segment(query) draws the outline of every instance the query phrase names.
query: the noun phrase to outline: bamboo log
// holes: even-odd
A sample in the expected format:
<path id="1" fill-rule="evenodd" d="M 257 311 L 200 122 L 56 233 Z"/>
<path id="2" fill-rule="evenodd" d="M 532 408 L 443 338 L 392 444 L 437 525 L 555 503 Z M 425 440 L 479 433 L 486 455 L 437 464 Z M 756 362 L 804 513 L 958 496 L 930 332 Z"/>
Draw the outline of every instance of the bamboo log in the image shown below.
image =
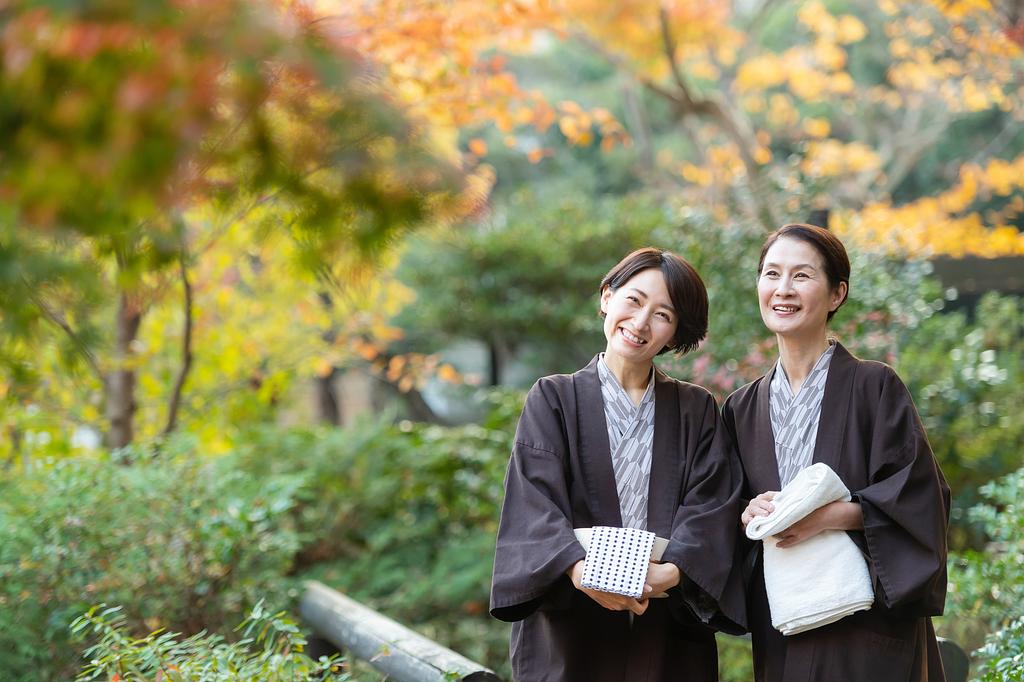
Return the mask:
<path id="1" fill-rule="evenodd" d="M 500 678 L 492 671 L 417 633 L 389 618 L 316 581 L 308 581 L 300 605 L 300 612 L 304 621 L 321 637 L 335 645 L 346 654 L 367 661 L 375 668 L 398 682 L 447 682 L 453 680 L 462 680 L 468 682 L 500 682 Z"/>

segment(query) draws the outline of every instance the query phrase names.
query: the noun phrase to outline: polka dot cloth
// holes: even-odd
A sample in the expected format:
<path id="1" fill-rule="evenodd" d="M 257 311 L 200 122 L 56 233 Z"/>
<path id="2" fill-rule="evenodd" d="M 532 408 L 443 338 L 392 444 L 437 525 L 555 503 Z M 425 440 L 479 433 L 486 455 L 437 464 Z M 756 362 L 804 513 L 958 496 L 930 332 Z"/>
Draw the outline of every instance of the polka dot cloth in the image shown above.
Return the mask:
<path id="1" fill-rule="evenodd" d="M 637 598 L 641 597 L 655 537 L 655 533 L 638 529 L 597 526 L 593 528 L 581 582 L 583 587 Z"/>

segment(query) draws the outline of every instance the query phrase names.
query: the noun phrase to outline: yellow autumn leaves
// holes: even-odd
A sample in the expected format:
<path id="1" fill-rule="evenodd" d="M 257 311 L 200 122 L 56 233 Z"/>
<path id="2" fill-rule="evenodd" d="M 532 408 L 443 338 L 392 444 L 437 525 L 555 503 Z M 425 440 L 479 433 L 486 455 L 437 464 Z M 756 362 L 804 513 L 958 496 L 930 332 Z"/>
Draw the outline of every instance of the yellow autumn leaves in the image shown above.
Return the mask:
<path id="1" fill-rule="evenodd" d="M 355 27 L 350 42 L 379 63 L 382 79 L 412 112 L 437 130 L 435 137 L 471 174 L 471 200 L 483 201 L 494 175 L 484 162 L 490 150 L 482 137 L 462 139 L 461 132 L 493 125 L 506 147 L 519 149 L 531 162 L 540 163 L 554 152 L 522 138 L 524 128 L 544 134 L 556 129 L 570 146 L 600 143 L 605 150 L 630 141 L 627 129 L 613 116 L 617 102 L 555 101 L 522 85 L 503 55 L 527 53 L 542 57 L 559 41 L 570 41 L 589 50 L 648 91 L 660 88 L 685 102 L 687 97 L 721 102 L 735 110 L 741 133 L 731 134 L 704 114 L 687 114 L 698 151 L 656 149 L 657 165 L 680 181 L 685 201 L 718 204 L 725 193 L 743 191 L 760 167 L 782 188 L 820 188 L 814 197 L 781 196 L 779 205 L 861 206 L 865 220 L 844 219 L 845 230 L 864 229 L 872 240 L 907 225 L 905 238 L 885 240 L 914 251 L 1016 252 L 1017 245 L 1005 226 L 1010 224 L 1013 203 L 973 215 L 979 197 L 1017 192 L 1015 163 L 992 161 L 977 176 L 966 166 L 953 188 L 902 207 L 888 205 L 887 175 L 900 161 L 901 137 L 917 135 L 935 119 L 998 109 L 1024 120 L 1024 89 L 1017 83 L 1022 51 L 988 0 L 884 0 L 846 12 L 834 12 L 821 0 L 799 3 L 791 9 L 792 35 L 774 49 L 759 38 L 750 8 L 717 0 L 550 0 L 480 1 L 384 0 L 366 4 L 321 0 L 324 13 L 341 17 L 338 24 Z M 690 91 L 680 96 L 672 64 L 678 68 Z M 861 192 L 858 196 L 831 197 L 830 190 Z"/>
<path id="2" fill-rule="evenodd" d="M 780 54 L 767 52 L 747 60 L 738 68 L 735 87 L 741 94 L 764 90 L 785 84 L 793 94 L 807 101 L 818 101 L 832 94 L 850 94 L 854 87 L 853 78 L 843 70 L 847 66 L 848 56 L 843 46 L 862 41 L 867 35 L 867 29 L 861 20 L 852 15 L 832 16 L 821 2 L 811 2 L 802 6 L 798 14 L 798 21 L 814 36 L 811 44 L 791 47 Z"/>
<path id="3" fill-rule="evenodd" d="M 963 217 L 951 217 L 937 206 L 934 200 L 924 200 L 899 207 L 876 203 L 853 215 L 838 215 L 829 224 L 841 237 L 854 243 L 899 254 L 911 253 L 928 257 L 941 254 L 957 257 L 972 255 L 989 258 L 1012 255 L 1024 255 L 1024 238 L 1015 227 L 1006 226 L 990 227 L 984 224 L 977 213 Z"/>
<path id="4" fill-rule="evenodd" d="M 829 225 L 840 234 L 849 237 L 859 243 L 883 248 L 893 252 L 926 255 L 944 254 L 954 256 L 975 255 L 985 257 L 1024 255 L 1024 235 L 1009 222 L 1024 213 L 1024 155 L 1012 161 L 995 159 L 983 166 L 968 164 L 961 168 L 959 181 L 948 190 L 934 197 L 927 197 L 899 206 L 886 202 L 872 203 L 857 213 L 839 213 Z M 987 202 L 1005 200 L 1001 210 L 990 210 L 985 213 L 969 212 L 978 201 Z"/>

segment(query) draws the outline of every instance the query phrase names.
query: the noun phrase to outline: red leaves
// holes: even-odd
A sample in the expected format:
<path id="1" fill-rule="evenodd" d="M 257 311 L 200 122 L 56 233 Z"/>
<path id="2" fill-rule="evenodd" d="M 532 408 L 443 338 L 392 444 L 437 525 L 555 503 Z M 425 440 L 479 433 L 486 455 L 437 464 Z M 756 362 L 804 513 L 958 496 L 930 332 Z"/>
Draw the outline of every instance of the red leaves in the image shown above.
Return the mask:
<path id="1" fill-rule="evenodd" d="M 86 21 L 72 23 L 64 28 L 53 45 L 53 56 L 82 60 L 92 59 L 99 53 L 105 51 L 120 51 L 136 47 L 144 40 L 144 34 L 135 26 L 126 22 L 118 22 L 107 24 Z"/>
<path id="2" fill-rule="evenodd" d="M 1012 42 L 1024 48 L 1024 21 L 1019 21 L 1015 24 L 1006 26 L 1003 30 L 1004 35 Z"/>

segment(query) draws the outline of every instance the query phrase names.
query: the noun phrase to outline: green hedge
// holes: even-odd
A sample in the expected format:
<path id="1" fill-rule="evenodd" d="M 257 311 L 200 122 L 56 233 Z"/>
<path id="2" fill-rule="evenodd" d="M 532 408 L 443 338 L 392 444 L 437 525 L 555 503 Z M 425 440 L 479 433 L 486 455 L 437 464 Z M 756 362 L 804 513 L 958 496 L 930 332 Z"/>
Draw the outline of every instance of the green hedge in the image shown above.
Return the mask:
<path id="1" fill-rule="evenodd" d="M 1024 679 L 1024 468 L 981 487 L 979 492 L 984 501 L 969 510 L 969 518 L 984 530 L 987 541 L 982 549 L 965 551 L 951 556 L 949 566 L 950 588 L 946 622 L 952 631 L 959 631 L 962 642 L 971 646 L 984 636 L 985 644 L 974 652 L 976 679 L 986 682 L 1010 682 Z"/>
<path id="2" fill-rule="evenodd" d="M 231 455 L 205 456 L 185 437 L 155 448 L 137 448 L 96 460 L 67 459 L 0 483 L 0 660 L 5 680 L 67 680 L 81 664 L 81 646 L 70 640 L 68 625 L 94 603 L 123 604 L 127 630 L 140 635 L 161 627 L 191 635 L 204 629 L 225 634 L 261 598 L 274 610 L 293 604 L 304 579 L 317 578 L 507 676 L 507 626 L 487 616 L 487 599 L 504 470 L 521 394 L 497 395 L 491 416 L 481 424 L 454 428 L 381 420 L 344 430 L 259 428 L 248 432 Z M 970 512 L 972 521 L 985 529 L 990 541 L 983 551 L 966 552 L 951 559 L 950 621 L 980 619 L 986 632 L 1005 627 L 979 660 L 990 667 L 1012 658 L 1021 627 L 1010 622 L 1023 602 L 1024 470 L 982 488 L 987 503 Z M 745 641 L 721 638 L 722 680 L 749 679 L 749 648 Z"/>
<path id="3" fill-rule="evenodd" d="M 488 617 L 487 608 L 494 544 L 513 419 L 494 415 L 488 424 L 449 428 L 404 422 L 397 425 L 371 422 L 348 430 L 260 430 L 251 432 L 237 454 L 242 467 L 257 479 L 303 472 L 310 482 L 300 493 L 294 519 L 305 543 L 295 562 L 295 588 L 306 578 L 316 578 L 469 657 L 499 669 L 506 668 L 508 627 Z"/>
<path id="4" fill-rule="evenodd" d="M 122 604 L 127 623 L 138 633 L 163 627 L 192 634 L 204 629 L 227 632 L 261 597 L 281 606 L 287 599 L 283 580 L 301 543 L 290 513 L 306 477 L 297 474 L 256 480 L 239 469 L 234 458 L 207 459 L 185 440 L 165 446 L 159 454 L 143 448 L 120 452 L 117 459 L 86 460 L 72 459 L 0 483 L 0 668 L 6 681 L 68 680 L 80 666 L 79 649 L 69 641 L 69 624 L 95 603 Z"/>

